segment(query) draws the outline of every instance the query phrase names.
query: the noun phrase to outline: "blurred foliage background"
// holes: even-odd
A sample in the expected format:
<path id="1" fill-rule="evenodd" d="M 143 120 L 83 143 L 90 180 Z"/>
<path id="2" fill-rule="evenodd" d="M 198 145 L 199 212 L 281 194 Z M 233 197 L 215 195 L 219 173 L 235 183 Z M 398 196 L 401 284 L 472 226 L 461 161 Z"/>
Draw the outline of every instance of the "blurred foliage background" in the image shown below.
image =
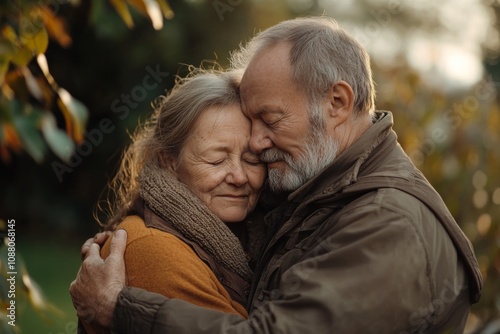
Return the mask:
<path id="1" fill-rule="evenodd" d="M 324 14 L 333 17 L 358 38 L 370 51 L 378 93 L 377 108 L 393 111 L 399 140 L 410 156 L 442 196 L 457 220 L 474 245 L 486 283 L 482 299 L 473 309 L 467 330 L 471 333 L 499 316 L 500 305 L 500 114 L 498 90 L 500 81 L 500 2 L 493 0 L 408 1 L 404 0 L 287 0 L 188 0 L 167 2 L 163 0 L 7 0 L 0 5 L 0 224 L 15 218 L 18 265 L 22 266 L 15 330 L 27 333 L 76 333 L 76 318 L 67 290 L 79 267 L 79 250 L 82 242 L 100 229 L 94 218 L 96 205 L 115 170 L 122 151 L 137 124 L 151 113 L 150 102 L 173 86 L 176 74 L 183 75 L 187 70 L 186 64 L 200 65 L 205 60 L 216 60 L 225 66 L 230 52 L 257 32 L 283 20 L 299 16 Z M 6 305 L 4 282 L 0 282 L 1 305 Z M 2 333 L 15 329 L 0 322 Z"/>

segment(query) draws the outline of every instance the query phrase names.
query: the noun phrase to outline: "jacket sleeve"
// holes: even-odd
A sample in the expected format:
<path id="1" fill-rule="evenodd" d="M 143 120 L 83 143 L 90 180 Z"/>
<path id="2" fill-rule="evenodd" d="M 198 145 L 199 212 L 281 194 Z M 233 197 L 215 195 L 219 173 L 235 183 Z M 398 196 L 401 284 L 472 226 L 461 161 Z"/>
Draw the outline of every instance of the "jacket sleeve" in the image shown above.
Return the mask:
<path id="1" fill-rule="evenodd" d="M 257 306 L 247 320 L 216 311 L 203 309 L 179 300 L 165 298 L 135 289 L 124 289 L 119 297 L 114 316 L 114 329 L 120 333 L 274 333 L 392 333 L 422 332 L 437 312 L 432 303 L 435 296 L 429 276 L 430 268 L 421 235 L 404 215 L 381 207 L 367 205 L 339 218 L 332 229 L 320 237 L 302 261 L 297 261 L 282 273 L 279 279 L 278 289 L 266 292 L 272 299 Z M 145 309 L 151 311 L 144 314 Z"/>

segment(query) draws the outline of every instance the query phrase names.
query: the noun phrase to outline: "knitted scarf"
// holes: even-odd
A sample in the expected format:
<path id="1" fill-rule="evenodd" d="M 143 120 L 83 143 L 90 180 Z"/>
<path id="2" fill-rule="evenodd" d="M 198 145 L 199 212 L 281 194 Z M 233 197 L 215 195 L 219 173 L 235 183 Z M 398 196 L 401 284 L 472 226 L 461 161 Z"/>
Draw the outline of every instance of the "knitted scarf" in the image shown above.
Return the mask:
<path id="1" fill-rule="evenodd" d="M 200 199 L 196 196 L 168 170 L 149 165 L 145 165 L 140 173 L 139 180 L 140 187 L 139 191 L 140 195 L 151 210 L 163 219 L 172 223 L 174 227 L 188 239 L 194 241 L 218 262 L 223 264 L 249 282 L 253 274 L 248 265 L 248 259 L 238 239 L 226 225 L 202 203 Z"/>

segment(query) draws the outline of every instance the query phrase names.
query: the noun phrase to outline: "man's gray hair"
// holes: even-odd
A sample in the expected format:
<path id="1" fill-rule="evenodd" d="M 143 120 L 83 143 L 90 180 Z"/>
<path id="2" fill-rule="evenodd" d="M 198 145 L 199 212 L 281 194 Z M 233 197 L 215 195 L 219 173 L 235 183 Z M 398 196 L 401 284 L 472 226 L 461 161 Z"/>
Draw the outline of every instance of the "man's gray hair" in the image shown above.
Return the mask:
<path id="1" fill-rule="evenodd" d="M 258 34 L 239 50 L 231 55 L 231 68 L 238 70 L 244 70 L 258 53 L 281 42 L 289 43 L 291 47 L 290 56 L 294 80 L 298 87 L 303 90 L 310 99 L 309 105 L 319 102 L 331 85 L 342 80 L 350 85 L 354 93 L 354 112 L 358 115 L 374 112 L 375 90 L 371 72 L 369 55 L 366 50 L 360 43 L 337 24 L 335 20 L 327 17 L 310 17 L 308 18 L 299 18 L 282 22 Z"/>

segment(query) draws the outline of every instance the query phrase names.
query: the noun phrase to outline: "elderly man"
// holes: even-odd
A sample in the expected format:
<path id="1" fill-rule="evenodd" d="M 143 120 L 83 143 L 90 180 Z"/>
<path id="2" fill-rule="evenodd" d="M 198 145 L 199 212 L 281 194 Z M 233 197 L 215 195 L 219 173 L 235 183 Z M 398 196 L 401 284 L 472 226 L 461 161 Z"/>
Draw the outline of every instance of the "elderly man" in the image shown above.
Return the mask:
<path id="1" fill-rule="evenodd" d="M 277 193 L 287 193 L 287 199 L 265 216 L 270 228 L 267 244 L 256 267 L 254 282 L 249 295 L 249 319 L 198 307 L 181 300 L 171 299 L 139 289 L 126 287 L 123 268 L 124 232 L 119 230 L 113 238 L 111 256 L 103 262 L 99 255 L 99 245 L 92 244 L 79 274 L 70 289 L 78 314 L 119 333 L 422 333 L 463 333 L 470 305 L 478 301 L 482 286 L 482 279 L 470 244 L 453 219 L 442 200 L 412 163 L 397 142 L 391 112 L 374 111 L 374 89 L 368 56 L 365 49 L 332 20 L 324 17 L 285 21 L 259 34 L 233 57 L 233 68 L 245 70 L 240 89 L 243 110 L 252 122 L 251 148 L 268 164 L 270 188 Z"/>

